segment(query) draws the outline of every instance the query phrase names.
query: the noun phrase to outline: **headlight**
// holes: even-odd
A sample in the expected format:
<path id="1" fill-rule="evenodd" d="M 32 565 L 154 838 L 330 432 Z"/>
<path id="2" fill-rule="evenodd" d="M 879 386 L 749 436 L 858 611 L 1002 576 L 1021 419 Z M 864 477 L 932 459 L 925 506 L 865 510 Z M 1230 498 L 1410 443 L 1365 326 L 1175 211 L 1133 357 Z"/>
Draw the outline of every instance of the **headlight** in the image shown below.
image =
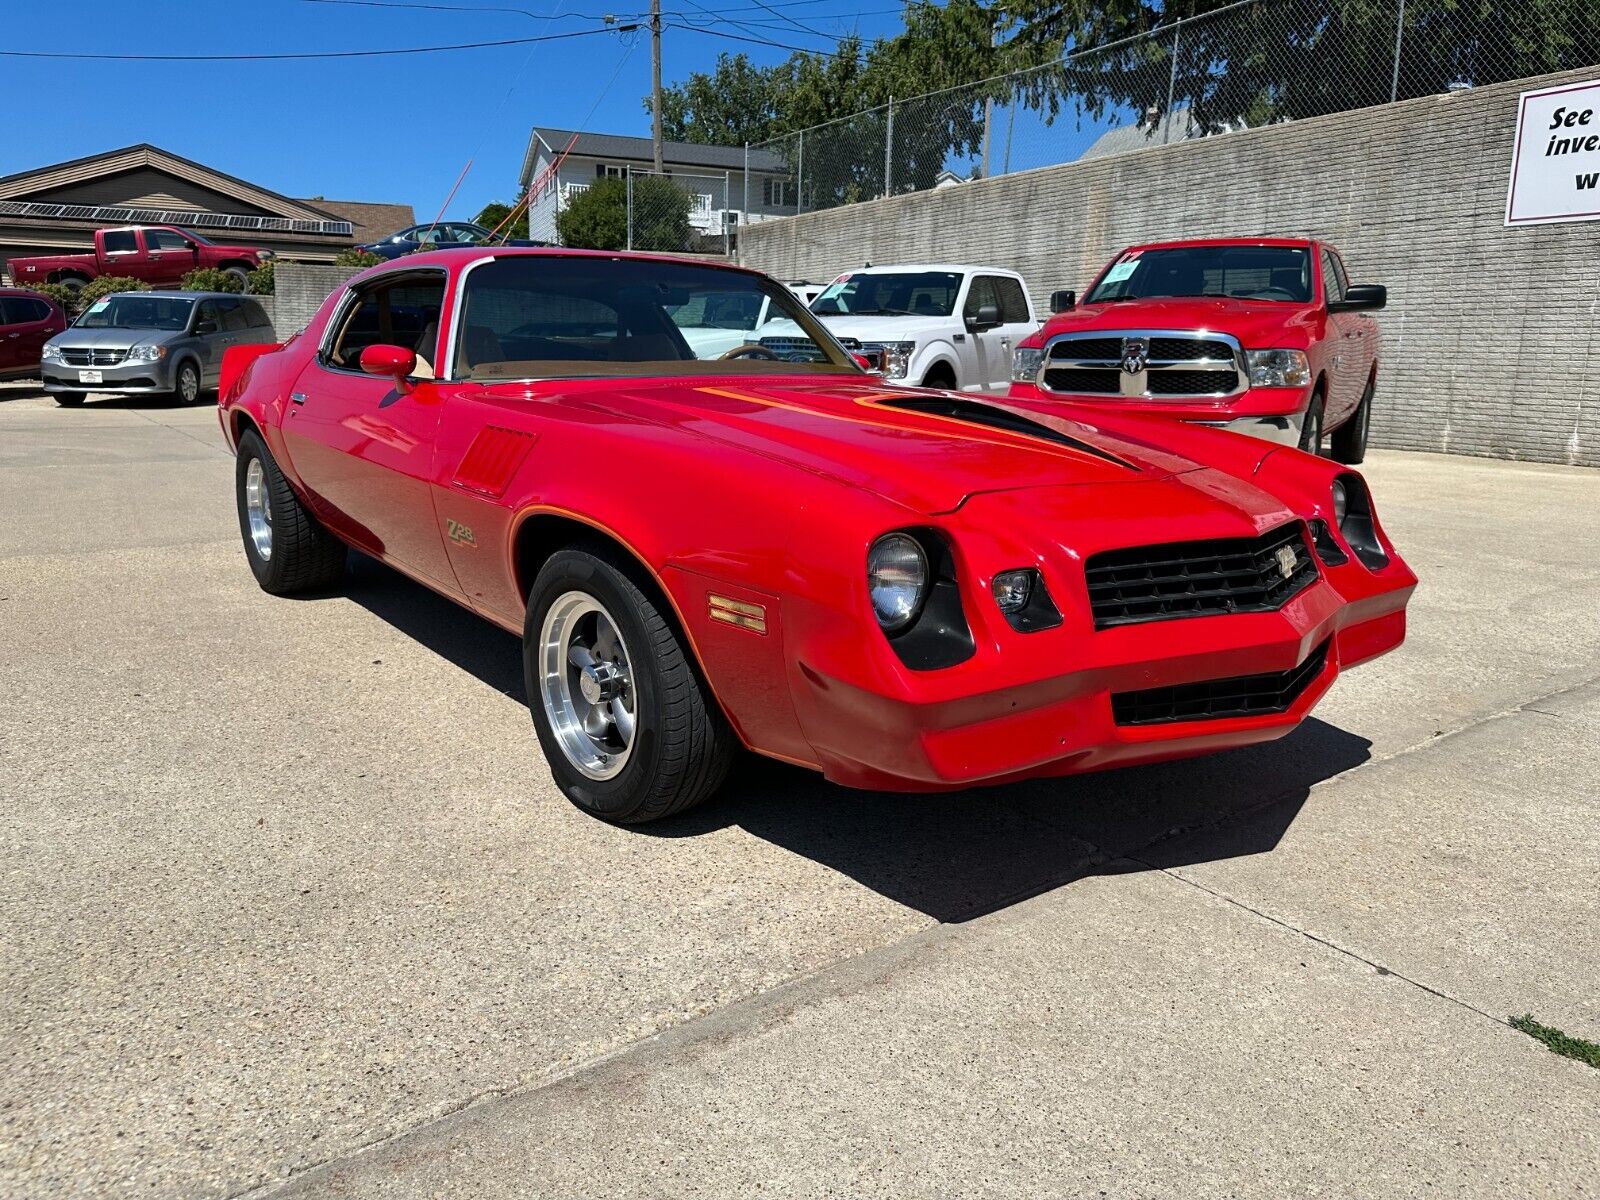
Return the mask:
<path id="1" fill-rule="evenodd" d="M 258 253 L 258 259 L 263 262 L 275 260 L 276 256 L 275 252 L 271 250 L 260 250 Z"/>
<path id="2" fill-rule="evenodd" d="M 1344 483 L 1336 478 L 1331 485 L 1331 502 L 1336 525 L 1342 529 L 1345 525 L 1348 512 L 1348 495 Z"/>
<path id="3" fill-rule="evenodd" d="M 1303 351 L 1286 349 L 1270 350 L 1248 351 L 1246 356 L 1251 386 L 1264 387 L 1305 387 L 1312 381 L 1308 357 Z"/>
<path id="4" fill-rule="evenodd" d="M 863 345 L 863 350 L 877 349 L 881 351 L 883 370 L 888 378 L 905 378 L 909 371 L 911 361 L 914 356 L 917 344 L 913 341 L 873 343 Z"/>
<path id="5" fill-rule="evenodd" d="M 1043 361 L 1044 353 L 1043 348 L 1033 348 L 1019 347 L 1014 352 L 1012 368 L 1012 378 L 1013 382 L 1032 383 L 1037 382 L 1038 373 Z"/>
<path id="6" fill-rule="evenodd" d="M 163 345 L 138 345 L 131 348 L 126 357 L 126 361 L 135 362 L 148 362 L 157 361 L 165 357 L 167 353 L 167 347 Z"/>
<path id="7" fill-rule="evenodd" d="M 917 541 L 906 534 L 892 533 L 879 538 L 872 546 L 868 556 L 868 582 L 872 605 L 878 621 L 885 632 L 895 632 L 907 626 L 917 615 L 925 598 L 928 582 L 928 566 L 926 556 Z"/>
<path id="8" fill-rule="evenodd" d="M 42 350 L 41 361 L 46 362 L 60 364 L 65 362 L 61 348 L 52 342 L 45 345 Z"/>

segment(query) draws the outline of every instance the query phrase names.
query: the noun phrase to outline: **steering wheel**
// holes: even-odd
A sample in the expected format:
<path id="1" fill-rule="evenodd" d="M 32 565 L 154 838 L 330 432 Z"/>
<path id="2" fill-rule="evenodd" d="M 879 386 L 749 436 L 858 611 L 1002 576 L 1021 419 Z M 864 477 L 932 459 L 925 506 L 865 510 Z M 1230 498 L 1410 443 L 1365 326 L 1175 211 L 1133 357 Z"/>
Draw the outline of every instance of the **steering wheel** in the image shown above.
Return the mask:
<path id="1" fill-rule="evenodd" d="M 746 358 L 756 358 L 769 361 L 780 361 L 777 355 L 768 348 L 757 343 L 746 343 L 735 347 L 718 356 L 718 361 Z"/>

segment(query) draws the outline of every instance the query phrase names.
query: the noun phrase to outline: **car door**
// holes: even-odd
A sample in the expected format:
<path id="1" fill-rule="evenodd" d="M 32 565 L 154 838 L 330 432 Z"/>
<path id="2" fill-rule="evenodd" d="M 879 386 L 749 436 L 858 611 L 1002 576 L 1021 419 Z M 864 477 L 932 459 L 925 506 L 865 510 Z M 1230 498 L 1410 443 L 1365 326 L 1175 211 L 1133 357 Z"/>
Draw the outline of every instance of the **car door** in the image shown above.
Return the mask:
<path id="1" fill-rule="evenodd" d="M 221 358 L 225 347 L 225 335 L 223 331 L 223 316 L 220 301 L 207 297 L 197 303 L 190 322 L 189 349 L 199 361 L 203 387 L 212 385 L 219 379 Z"/>
<path id="2" fill-rule="evenodd" d="M 446 277 L 443 270 L 399 268 L 348 290 L 326 330 L 317 354 L 294 382 L 281 429 L 292 467 L 303 482 L 320 517 L 355 545 L 448 591 L 457 590 L 434 512 L 431 479 L 441 395 L 436 385 L 424 380 L 402 390 L 393 379 L 366 374 L 359 367 L 360 352 L 368 345 L 399 345 L 415 351 L 439 326 Z"/>
<path id="3" fill-rule="evenodd" d="M 1329 383 L 1325 403 L 1324 426 L 1330 429 L 1343 422 L 1354 408 L 1359 398 L 1359 393 L 1353 397 L 1351 393 L 1362 369 L 1359 314 L 1329 312 L 1327 320 L 1327 359 L 1329 366 Z M 1323 246 L 1320 251 L 1320 265 L 1325 302 L 1332 306 L 1344 298 L 1344 284 L 1330 249 Z"/>
<path id="4" fill-rule="evenodd" d="M 1368 312 L 1355 312 L 1342 315 L 1349 321 L 1343 340 L 1357 348 L 1351 359 L 1350 382 L 1351 386 L 1350 411 L 1354 411 L 1365 394 L 1366 385 L 1377 359 L 1379 339 L 1379 326 Z M 1329 246 L 1329 252 L 1342 294 L 1347 294 L 1350 287 L 1349 276 L 1340 252 Z"/>
<path id="5" fill-rule="evenodd" d="M 102 260 L 100 267 L 102 274 L 117 277 L 131 277 L 147 283 L 154 282 L 151 276 L 152 266 L 140 237 L 140 230 L 130 229 L 105 230 L 101 235 Z"/>
<path id="6" fill-rule="evenodd" d="M 21 306 L 23 302 L 20 298 L 0 297 L 0 375 L 16 373 L 24 366 L 21 343 L 22 333 Z"/>
<path id="7" fill-rule="evenodd" d="M 995 287 L 999 298 L 1002 324 L 1000 328 L 1003 361 L 999 365 L 1000 375 L 993 385 L 993 390 L 1002 394 L 1009 390 L 1012 362 L 1017 344 L 1036 330 L 1039 326 L 1021 280 L 1012 276 L 995 276 Z"/>
<path id="8" fill-rule="evenodd" d="M 987 329 L 974 328 L 973 324 L 981 307 L 993 306 L 997 312 L 1002 312 L 998 277 L 990 275 L 975 275 L 972 280 L 961 311 L 967 338 L 974 350 L 975 368 L 972 374 L 962 379 L 961 384 L 964 390 L 987 392 L 1004 391 L 1008 385 L 1012 341 L 1003 323 Z"/>
<path id="9" fill-rule="evenodd" d="M 7 296 L 0 299 L 0 373 L 36 373 L 40 363 L 43 346 L 58 329 L 59 322 L 53 319 L 55 311 L 41 299 L 25 296 Z"/>
<path id="10" fill-rule="evenodd" d="M 142 231 L 149 263 L 149 281 L 153 283 L 178 284 L 187 273 L 195 268 L 198 258 L 193 243 L 175 231 L 162 229 L 147 229 Z"/>

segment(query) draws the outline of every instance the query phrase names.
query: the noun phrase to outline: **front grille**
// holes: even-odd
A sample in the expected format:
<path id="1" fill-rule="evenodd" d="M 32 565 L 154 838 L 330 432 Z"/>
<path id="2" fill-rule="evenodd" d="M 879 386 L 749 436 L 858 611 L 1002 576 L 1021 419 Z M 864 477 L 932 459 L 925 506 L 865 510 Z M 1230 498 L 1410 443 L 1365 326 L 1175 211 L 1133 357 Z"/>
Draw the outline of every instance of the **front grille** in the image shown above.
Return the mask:
<path id="1" fill-rule="evenodd" d="M 1173 396 L 1198 396 L 1230 393 L 1235 389 L 1238 379 L 1237 373 L 1231 369 L 1226 371 L 1180 370 L 1168 370 L 1152 374 L 1152 392 L 1159 387 L 1159 394 Z"/>
<path id="2" fill-rule="evenodd" d="M 1086 582 L 1096 629 L 1160 620 L 1248 612 L 1275 611 L 1319 576 L 1301 521 L 1295 521 L 1256 538 L 1206 540 L 1107 551 L 1090 556 L 1085 565 Z M 1280 559 L 1280 549 L 1289 552 Z"/>
<path id="3" fill-rule="evenodd" d="M 1113 362 L 1119 361 L 1122 355 L 1122 338 L 1118 337 L 1093 337 L 1075 338 L 1057 343 L 1052 349 L 1052 357 L 1088 360 L 1103 360 Z"/>
<path id="4" fill-rule="evenodd" d="M 825 355 L 819 346 L 808 338 L 779 337 L 773 336 L 760 338 L 761 345 L 787 361 L 822 362 L 826 361 Z"/>
<path id="5" fill-rule="evenodd" d="M 1228 362 L 1233 362 L 1233 350 L 1228 344 L 1220 341 L 1184 338 L 1158 337 L 1150 339 L 1149 356 L 1154 361 L 1173 360 L 1216 359 Z"/>
<path id="6" fill-rule="evenodd" d="M 76 366 L 112 366 L 120 364 L 127 353 L 126 349 L 110 348 L 63 348 L 62 355 L 66 364 Z"/>
<path id="7" fill-rule="evenodd" d="M 1053 368 L 1045 371 L 1044 382 L 1046 387 L 1054 391 L 1117 395 L 1120 390 L 1120 371 L 1116 369 L 1086 368 Z"/>
<path id="8" fill-rule="evenodd" d="M 1322 673 L 1326 664 L 1328 644 L 1325 640 L 1299 666 L 1283 672 L 1273 672 L 1112 694 L 1114 721 L 1119 725 L 1146 725 L 1284 713 Z"/>

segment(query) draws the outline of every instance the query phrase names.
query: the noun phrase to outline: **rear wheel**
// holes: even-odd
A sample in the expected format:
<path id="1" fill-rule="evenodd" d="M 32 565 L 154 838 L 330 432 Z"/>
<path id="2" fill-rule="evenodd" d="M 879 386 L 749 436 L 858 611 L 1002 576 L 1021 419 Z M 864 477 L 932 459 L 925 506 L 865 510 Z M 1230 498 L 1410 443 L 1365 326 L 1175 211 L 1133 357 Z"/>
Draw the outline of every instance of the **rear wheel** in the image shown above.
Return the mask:
<path id="1" fill-rule="evenodd" d="M 77 407 L 82 406 L 85 400 L 85 394 L 81 392 L 57 392 L 53 394 L 57 405 L 65 407 Z"/>
<path id="2" fill-rule="evenodd" d="M 75 295 L 85 287 L 88 281 L 84 278 L 79 276 L 63 276 L 55 282 Z"/>
<path id="3" fill-rule="evenodd" d="M 1325 399 L 1320 389 L 1311 397 L 1303 420 L 1298 447 L 1305 452 L 1318 455 L 1322 455 L 1323 427 L 1325 408 Z"/>
<path id="4" fill-rule="evenodd" d="M 556 784 L 573 803 L 590 814 L 616 824 L 640 824 L 680 813 L 710 797 L 723 782 L 736 750 L 736 738 L 698 675 L 682 637 L 637 566 L 604 545 L 560 549 L 543 565 L 530 592 L 524 630 L 524 676 L 535 728 Z"/>
<path id="5" fill-rule="evenodd" d="M 1367 448 L 1372 406 L 1375 389 L 1375 381 L 1370 380 L 1355 413 L 1332 434 L 1331 445 L 1332 457 L 1340 463 L 1353 466 L 1363 463 Z"/>
<path id="6" fill-rule="evenodd" d="M 240 439 L 236 469 L 236 492 L 241 532 L 249 565 L 263 590 L 275 595 L 328 589 L 342 579 L 346 558 L 345 546 L 325 530 L 294 493 L 258 434 L 250 430 Z"/>

